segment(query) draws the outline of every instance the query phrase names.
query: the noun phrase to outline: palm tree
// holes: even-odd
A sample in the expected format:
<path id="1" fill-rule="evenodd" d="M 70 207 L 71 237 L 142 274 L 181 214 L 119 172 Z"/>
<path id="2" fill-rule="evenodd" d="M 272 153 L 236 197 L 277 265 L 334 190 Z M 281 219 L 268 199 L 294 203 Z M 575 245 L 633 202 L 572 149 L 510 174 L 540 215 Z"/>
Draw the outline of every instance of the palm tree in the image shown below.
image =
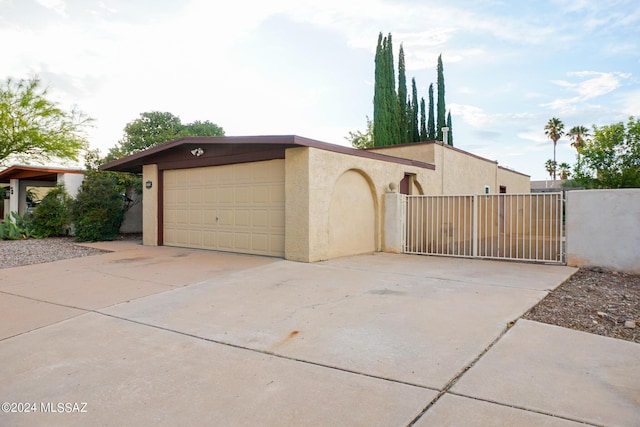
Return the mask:
<path id="1" fill-rule="evenodd" d="M 581 153 L 582 149 L 584 145 L 584 139 L 589 136 L 589 132 L 587 128 L 583 126 L 573 126 L 567 134 L 571 139 L 571 146 L 575 148 L 578 153 L 578 157 Z"/>
<path id="2" fill-rule="evenodd" d="M 564 125 L 560 119 L 553 117 L 555 118 L 550 119 L 545 127 L 545 133 L 553 142 L 554 153 L 553 162 L 556 166 L 556 148 L 557 142 L 564 134 Z M 555 168 L 554 167 L 553 176 L 554 181 L 556 178 Z"/>
<path id="3" fill-rule="evenodd" d="M 560 176 L 561 180 L 566 180 L 570 175 L 570 170 L 571 168 L 569 164 L 565 162 L 558 164 L 559 173 L 560 171 Z"/>
<path id="4" fill-rule="evenodd" d="M 548 173 L 549 173 L 550 177 L 555 177 L 556 166 L 556 162 L 550 159 L 545 162 L 545 168 Z"/>

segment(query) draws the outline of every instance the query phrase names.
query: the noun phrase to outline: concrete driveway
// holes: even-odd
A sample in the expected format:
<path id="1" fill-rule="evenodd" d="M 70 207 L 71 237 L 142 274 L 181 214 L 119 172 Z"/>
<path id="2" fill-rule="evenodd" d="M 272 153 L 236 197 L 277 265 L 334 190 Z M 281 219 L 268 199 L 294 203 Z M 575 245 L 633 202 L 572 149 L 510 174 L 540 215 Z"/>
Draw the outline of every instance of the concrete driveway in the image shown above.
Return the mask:
<path id="1" fill-rule="evenodd" d="M 16 403 L 9 408 L 32 413 L 0 413 L 0 425 L 167 425 L 460 426 L 540 425 L 545 426 L 610 425 L 635 426 L 640 418 L 640 345 L 523 320 L 507 327 L 575 271 L 566 267 L 388 254 L 363 255 L 314 264 L 302 264 L 270 258 L 162 247 L 152 248 L 125 242 L 93 244 L 115 252 L 85 258 L 0 270 L 0 401 Z"/>

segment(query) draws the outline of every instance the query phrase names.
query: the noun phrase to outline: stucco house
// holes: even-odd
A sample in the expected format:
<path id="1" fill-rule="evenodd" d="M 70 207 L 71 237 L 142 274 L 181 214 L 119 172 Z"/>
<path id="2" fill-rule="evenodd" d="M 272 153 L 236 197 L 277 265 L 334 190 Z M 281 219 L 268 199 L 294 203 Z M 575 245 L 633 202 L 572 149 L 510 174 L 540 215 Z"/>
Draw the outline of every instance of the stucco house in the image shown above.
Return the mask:
<path id="1" fill-rule="evenodd" d="M 259 136 L 187 137 L 168 142 L 103 165 L 102 170 L 143 173 L 143 244 L 207 249 L 282 257 L 290 260 L 311 262 L 349 255 L 383 250 L 384 224 L 383 196 L 391 184 L 406 194 L 447 194 L 491 191 L 529 192 L 529 176 L 500 167 L 494 162 L 437 142 L 418 143 L 368 150 L 360 150 L 295 136 Z"/>

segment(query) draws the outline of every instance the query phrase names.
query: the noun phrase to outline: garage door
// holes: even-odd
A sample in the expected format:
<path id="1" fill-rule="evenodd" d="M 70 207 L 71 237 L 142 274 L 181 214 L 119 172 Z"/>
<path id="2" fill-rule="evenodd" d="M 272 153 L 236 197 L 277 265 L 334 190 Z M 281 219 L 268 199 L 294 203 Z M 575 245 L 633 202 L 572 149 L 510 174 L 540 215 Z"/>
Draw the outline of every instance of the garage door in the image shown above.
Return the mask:
<path id="1" fill-rule="evenodd" d="M 164 244 L 170 246 L 187 247 L 284 257 L 284 159 L 259 162 L 209 167 L 164 171 L 164 205 L 163 220 Z"/>

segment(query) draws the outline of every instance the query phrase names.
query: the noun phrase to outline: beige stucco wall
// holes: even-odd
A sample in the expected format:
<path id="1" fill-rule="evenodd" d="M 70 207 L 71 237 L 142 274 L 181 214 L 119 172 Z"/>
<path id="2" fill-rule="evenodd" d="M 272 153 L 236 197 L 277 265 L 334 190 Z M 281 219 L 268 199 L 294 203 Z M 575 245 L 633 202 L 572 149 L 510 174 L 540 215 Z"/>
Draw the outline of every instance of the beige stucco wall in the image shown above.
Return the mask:
<path id="1" fill-rule="evenodd" d="M 348 255 L 372 252 L 376 250 L 375 234 L 377 210 L 375 193 L 369 180 L 359 171 L 351 169 L 343 173 L 336 182 L 333 188 L 329 211 L 329 235 L 328 258 L 333 258 Z"/>
<path id="2" fill-rule="evenodd" d="M 518 193 L 523 194 L 531 192 L 531 188 L 530 177 L 526 175 L 501 167 L 498 167 L 498 186 L 503 185 L 507 187 L 507 193 Z"/>
<path id="3" fill-rule="evenodd" d="M 360 174 L 369 185 L 375 206 L 374 233 L 374 250 L 382 250 L 383 228 L 383 196 L 388 188 L 389 183 L 394 183 L 398 188 L 406 173 L 415 174 L 415 180 L 427 195 L 434 191 L 433 182 L 434 171 L 414 166 L 399 164 L 305 147 L 287 149 L 285 165 L 285 187 L 286 191 L 285 212 L 286 233 L 285 240 L 285 258 L 298 261 L 311 262 L 323 260 L 336 256 L 347 255 L 349 251 L 331 247 L 331 211 L 341 212 L 346 216 L 350 211 L 350 198 L 334 197 L 334 192 L 343 191 L 345 187 L 337 181 L 349 170 Z M 349 174 L 350 179 L 355 179 L 355 175 Z M 360 194 L 363 187 L 358 183 Z"/>
<path id="4" fill-rule="evenodd" d="M 158 168 L 156 164 L 143 165 L 143 180 L 142 213 L 143 245 L 158 246 L 158 192 L 159 188 L 158 173 Z M 146 181 L 151 181 L 153 187 L 148 190 L 145 185 Z"/>
<path id="5" fill-rule="evenodd" d="M 484 194 L 485 186 L 489 186 L 491 194 L 498 193 L 501 185 L 507 187 L 507 193 L 530 193 L 530 177 L 498 166 L 497 162 L 476 156 L 471 153 L 438 143 L 417 143 L 396 146 L 384 147 L 371 150 L 387 155 L 426 162 L 434 164 L 436 168 L 431 184 L 431 191 L 424 191 L 428 195 L 453 195 Z"/>

